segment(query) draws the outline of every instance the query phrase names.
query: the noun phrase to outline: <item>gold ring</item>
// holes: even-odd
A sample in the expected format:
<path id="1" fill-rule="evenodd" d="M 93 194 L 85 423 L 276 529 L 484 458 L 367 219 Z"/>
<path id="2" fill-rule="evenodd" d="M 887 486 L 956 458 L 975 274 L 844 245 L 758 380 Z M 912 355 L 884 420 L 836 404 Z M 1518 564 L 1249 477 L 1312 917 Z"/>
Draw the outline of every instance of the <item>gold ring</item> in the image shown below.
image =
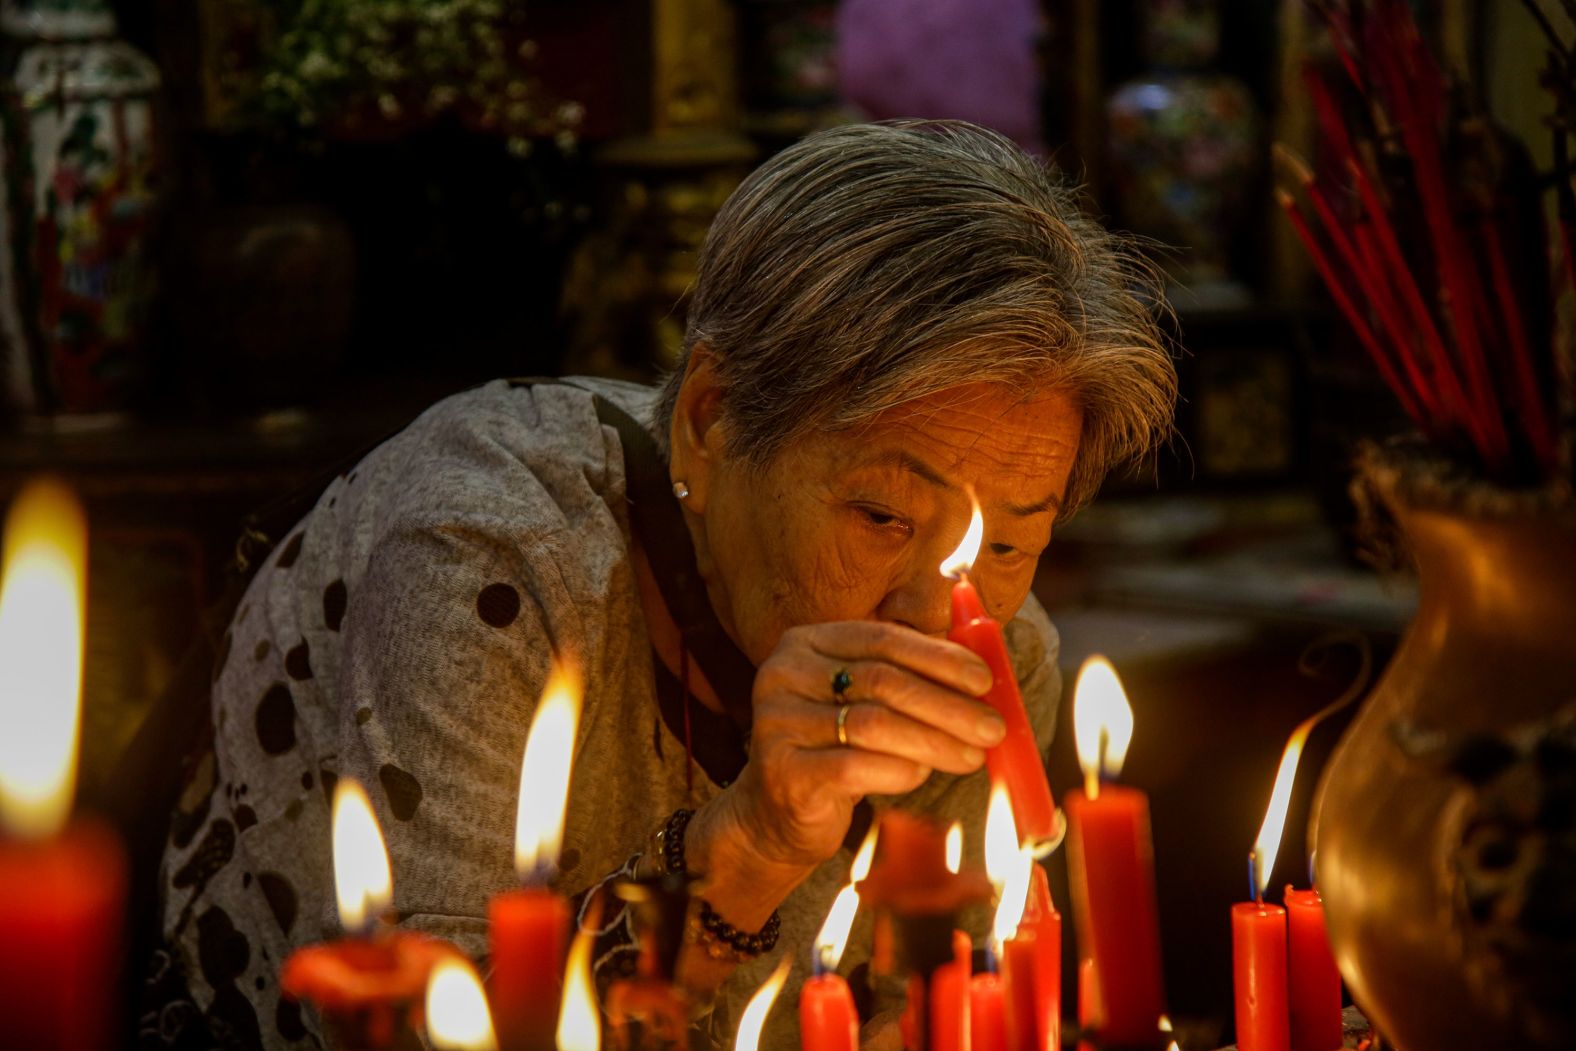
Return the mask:
<path id="1" fill-rule="evenodd" d="M 850 743 L 847 728 L 847 719 L 851 710 L 852 705 L 842 705 L 837 708 L 836 729 L 837 742 L 840 746 L 849 747 Z"/>

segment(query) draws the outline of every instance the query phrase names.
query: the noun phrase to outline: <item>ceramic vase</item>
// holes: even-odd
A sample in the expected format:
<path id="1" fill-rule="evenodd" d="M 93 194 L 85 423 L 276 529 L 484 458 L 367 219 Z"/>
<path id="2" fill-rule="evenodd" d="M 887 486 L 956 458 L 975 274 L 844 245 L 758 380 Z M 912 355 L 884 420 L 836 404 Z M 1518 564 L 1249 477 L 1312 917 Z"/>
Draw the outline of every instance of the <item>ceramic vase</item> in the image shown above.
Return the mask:
<path id="1" fill-rule="evenodd" d="M 0 338 L 3 342 L 5 388 L 11 407 L 25 411 L 88 413 L 125 408 L 134 395 L 141 368 L 154 272 L 148 249 L 157 205 L 155 104 L 160 75 L 152 61 L 117 36 L 108 0 L 17 0 L 0 10 L 5 62 L 0 87 L 4 156 L 0 168 Z"/>
<path id="2" fill-rule="evenodd" d="M 1353 997 L 1388 1041 L 1402 1051 L 1473 1051 L 1494 1047 L 1550 1050 L 1576 1045 L 1576 809 L 1576 509 L 1547 493 L 1511 492 L 1453 478 L 1443 465 L 1376 453 L 1368 457 L 1362 487 L 1389 508 L 1419 573 L 1420 607 L 1387 670 L 1341 741 L 1325 770 L 1315 811 L 1316 872 L 1338 965 Z"/>

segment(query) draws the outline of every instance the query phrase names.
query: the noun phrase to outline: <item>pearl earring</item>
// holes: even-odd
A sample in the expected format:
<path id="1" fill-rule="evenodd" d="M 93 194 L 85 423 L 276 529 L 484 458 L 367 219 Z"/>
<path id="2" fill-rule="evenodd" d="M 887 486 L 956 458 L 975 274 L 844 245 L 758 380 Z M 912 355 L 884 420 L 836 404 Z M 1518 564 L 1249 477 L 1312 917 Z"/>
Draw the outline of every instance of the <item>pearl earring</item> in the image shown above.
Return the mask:
<path id="1" fill-rule="evenodd" d="M 682 481 L 675 481 L 672 486 L 672 490 L 676 498 L 682 501 L 688 498 L 690 494 L 689 487 Z"/>

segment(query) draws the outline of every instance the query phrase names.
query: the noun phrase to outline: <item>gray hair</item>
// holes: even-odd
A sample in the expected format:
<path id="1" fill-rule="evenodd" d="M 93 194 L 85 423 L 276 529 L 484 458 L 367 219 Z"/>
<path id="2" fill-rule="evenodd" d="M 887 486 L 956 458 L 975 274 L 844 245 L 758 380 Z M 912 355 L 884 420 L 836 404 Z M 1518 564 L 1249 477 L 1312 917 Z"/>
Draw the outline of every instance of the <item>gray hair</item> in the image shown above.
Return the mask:
<path id="1" fill-rule="evenodd" d="M 654 412 L 659 441 L 666 452 L 677 397 L 692 349 L 702 343 L 714 354 L 733 454 L 752 467 L 763 467 L 788 444 L 816 430 L 853 427 L 896 405 L 958 385 L 983 381 L 1009 384 L 1029 394 L 1057 387 L 1073 395 L 1083 414 L 1081 441 L 1064 504 L 1069 511 L 1093 495 L 1109 469 L 1147 455 L 1169 432 L 1178 381 L 1155 315 L 1163 301 L 1156 272 L 1130 244 L 1082 213 L 1077 192 L 1008 139 L 963 121 L 854 124 L 811 135 L 773 157 L 747 177 L 722 207 L 701 248 L 680 366 L 667 380 Z"/>

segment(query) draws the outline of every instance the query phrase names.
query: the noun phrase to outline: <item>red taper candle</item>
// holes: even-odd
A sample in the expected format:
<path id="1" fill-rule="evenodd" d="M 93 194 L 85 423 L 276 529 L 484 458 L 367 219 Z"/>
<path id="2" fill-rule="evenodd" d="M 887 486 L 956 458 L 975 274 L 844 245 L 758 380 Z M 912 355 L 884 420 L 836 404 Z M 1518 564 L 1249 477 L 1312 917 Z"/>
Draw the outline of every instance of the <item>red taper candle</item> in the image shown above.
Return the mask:
<path id="1" fill-rule="evenodd" d="M 1007 729 L 1002 741 L 986 750 L 986 763 L 991 779 L 1004 785 L 1009 793 L 1021 843 L 1051 843 L 1059 833 L 1055 807 L 1035 733 L 1026 712 L 1000 624 L 986 614 L 977 590 L 967 577 L 961 577 L 952 588 L 949 639 L 975 652 L 989 666 L 994 682 L 983 700 L 1001 716 Z"/>
<path id="2" fill-rule="evenodd" d="M 1285 905 L 1288 921 L 1288 957 L 1290 1041 L 1291 1051 L 1330 1051 L 1343 1045 L 1341 982 L 1328 938 L 1321 898 L 1316 890 L 1294 890 L 1288 885 L 1285 892 Z"/>
<path id="3" fill-rule="evenodd" d="M 1028 902 L 1015 936 L 1004 944 L 1001 968 L 1008 987 L 1008 1013 L 1012 1047 L 1016 1050 L 1059 1048 L 1061 1037 L 1061 919 L 1050 899 L 1048 884 L 1043 868 L 1036 864 L 1033 868 Z"/>
<path id="4" fill-rule="evenodd" d="M 1289 1051 L 1286 910 L 1282 907 L 1261 902 L 1242 902 L 1234 905 L 1231 910 L 1236 1030 L 1238 1051 Z"/>
<path id="5" fill-rule="evenodd" d="M 842 976 L 833 971 L 811 976 L 801 987 L 799 1006 L 802 1051 L 858 1051 L 858 1015 L 849 987 Z"/>

